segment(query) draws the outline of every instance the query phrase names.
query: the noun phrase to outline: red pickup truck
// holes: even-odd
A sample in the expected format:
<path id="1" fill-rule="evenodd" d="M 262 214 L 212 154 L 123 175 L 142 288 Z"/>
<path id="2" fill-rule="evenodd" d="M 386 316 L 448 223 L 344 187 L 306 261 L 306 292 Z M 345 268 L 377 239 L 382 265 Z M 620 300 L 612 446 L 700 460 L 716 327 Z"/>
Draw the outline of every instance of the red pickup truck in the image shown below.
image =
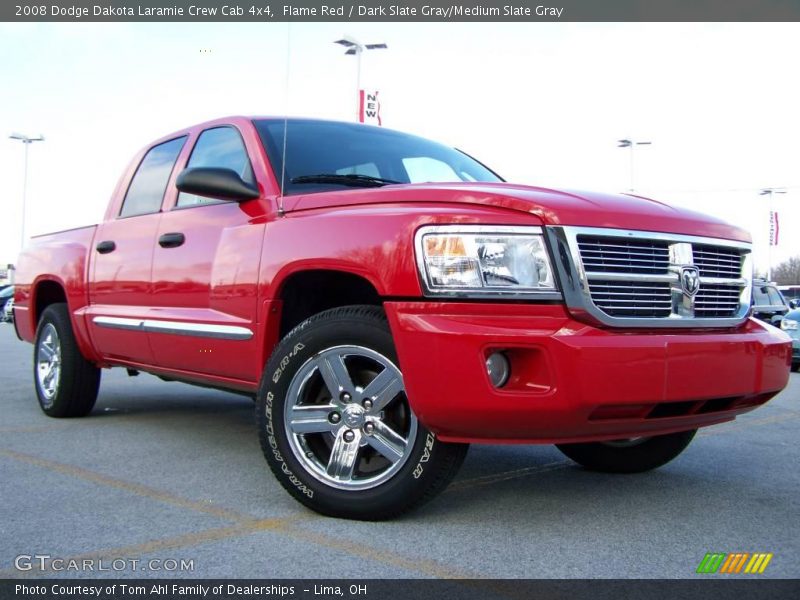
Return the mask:
<path id="1" fill-rule="evenodd" d="M 421 138 L 380 128 L 315 120 L 232 117 L 169 134 L 140 151 L 121 178 L 101 224 L 37 237 L 20 257 L 14 311 L 19 338 L 34 343 L 34 387 L 43 412 L 54 417 L 81 417 L 93 410 L 102 368 L 121 367 L 175 380 L 240 392 L 256 398 L 258 431 L 266 460 L 280 483 L 298 500 L 320 513 L 358 519 L 388 519 L 431 498 L 448 484 L 462 463 L 469 443 L 554 443 L 569 457 L 589 469 L 628 473 L 654 469 L 680 454 L 700 427 L 727 421 L 768 401 L 788 383 L 792 344 L 782 331 L 748 318 L 751 290 L 751 248 L 748 233 L 718 220 L 640 197 L 553 190 L 506 183 L 495 173 L 465 153 Z"/>

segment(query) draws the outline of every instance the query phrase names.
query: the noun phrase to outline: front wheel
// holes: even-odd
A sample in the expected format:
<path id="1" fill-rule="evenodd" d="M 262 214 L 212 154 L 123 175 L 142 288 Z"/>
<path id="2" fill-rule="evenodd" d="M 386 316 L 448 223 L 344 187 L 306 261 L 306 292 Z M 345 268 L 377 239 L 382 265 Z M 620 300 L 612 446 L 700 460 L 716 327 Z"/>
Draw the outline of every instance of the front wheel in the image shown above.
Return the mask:
<path id="1" fill-rule="evenodd" d="M 257 408 L 260 441 L 268 464 L 279 481 L 288 492 L 306 506 L 325 515 L 362 520 L 380 520 L 396 516 L 427 501 L 443 490 L 455 475 L 466 454 L 467 445 L 442 443 L 417 420 L 408 400 L 390 331 L 382 310 L 372 306 L 352 306 L 325 311 L 305 321 L 286 336 L 276 349 L 266 367 L 259 390 Z"/>
<path id="2" fill-rule="evenodd" d="M 612 473 L 636 473 L 655 469 L 667 463 L 676 457 L 686 448 L 693 438 L 697 429 L 681 432 L 650 437 L 644 437 L 601 442 L 562 444 L 557 444 L 557 448 L 569 458 L 590 470 Z"/>

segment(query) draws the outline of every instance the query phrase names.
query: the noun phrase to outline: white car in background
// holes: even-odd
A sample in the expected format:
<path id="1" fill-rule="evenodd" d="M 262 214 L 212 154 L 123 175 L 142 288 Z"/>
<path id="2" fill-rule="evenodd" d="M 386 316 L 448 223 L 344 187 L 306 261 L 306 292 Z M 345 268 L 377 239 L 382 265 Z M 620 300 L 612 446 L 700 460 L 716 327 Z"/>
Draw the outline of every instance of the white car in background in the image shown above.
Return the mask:
<path id="1" fill-rule="evenodd" d="M 12 296 L 6 303 L 2 311 L 2 315 L 0 315 L 0 321 L 9 323 L 13 323 L 13 307 L 14 301 Z"/>

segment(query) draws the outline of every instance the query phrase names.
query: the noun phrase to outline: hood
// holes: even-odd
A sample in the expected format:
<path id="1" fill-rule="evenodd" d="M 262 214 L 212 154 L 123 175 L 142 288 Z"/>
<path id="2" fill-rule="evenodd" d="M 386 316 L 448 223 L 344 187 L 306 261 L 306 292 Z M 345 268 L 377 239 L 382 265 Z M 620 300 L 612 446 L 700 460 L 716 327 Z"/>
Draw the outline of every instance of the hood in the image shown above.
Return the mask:
<path id="1" fill-rule="evenodd" d="M 505 183 L 442 183 L 438 184 L 414 184 L 392 185 L 379 188 L 354 189 L 285 197 L 285 210 L 292 211 L 380 203 L 431 202 L 477 204 L 524 212 L 536 216 L 546 225 L 565 225 L 627 229 L 703 236 L 747 242 L 751 242 L 750 233 L 715 217 L 676 207 L 648 198 L 632 195 L 553 189 Z"/>

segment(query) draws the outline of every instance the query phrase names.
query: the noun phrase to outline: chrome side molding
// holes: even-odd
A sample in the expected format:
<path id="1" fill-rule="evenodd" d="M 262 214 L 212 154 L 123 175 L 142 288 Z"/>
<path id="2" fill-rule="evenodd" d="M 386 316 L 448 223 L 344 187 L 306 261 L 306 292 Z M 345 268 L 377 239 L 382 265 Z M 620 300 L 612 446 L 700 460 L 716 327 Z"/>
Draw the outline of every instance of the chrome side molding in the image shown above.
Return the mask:
<path id="1" fill-rule="evenodd" d="M 253 338 L 253 332 L 246 327 L 203 323 L 188 323 L 184 322 L 102 316 L 95 316 L 92 321 L 98 326 L 107 328 L 179 335 L 198 337 L 206 337 L 219 339 L 240 340 L 247 340 Z"/>

